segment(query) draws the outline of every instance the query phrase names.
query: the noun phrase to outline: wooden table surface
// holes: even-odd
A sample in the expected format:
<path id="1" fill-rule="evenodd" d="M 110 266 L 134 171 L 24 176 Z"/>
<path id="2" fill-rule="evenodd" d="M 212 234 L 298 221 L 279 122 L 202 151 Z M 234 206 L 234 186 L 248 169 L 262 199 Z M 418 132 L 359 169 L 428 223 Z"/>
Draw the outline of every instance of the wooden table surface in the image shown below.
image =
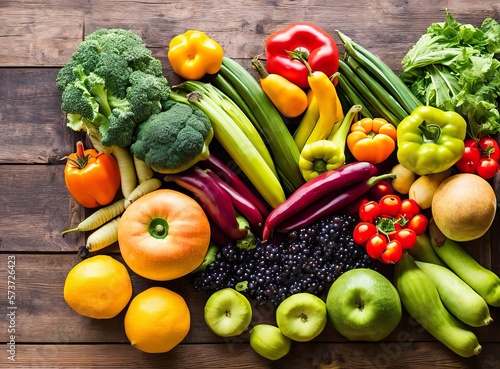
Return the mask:
<path id="1" fill-rule="evenodd" d="M 100 28 L 122 27 L 137 32 L 163 63 L 166 76 L 171 81 L 176 80 L 166 58 L 168 42 L 173 36 L 192 28 L 205 31 L 222 45 L 226 54 L 249 68 L 251 57 L 262 53 L 266 36 L 296 20 L 315 22 L 338 39 L 335 30 L 341 31 L 376 54 L 397 72 L 404 55 L 431 23 L 444 20 L 446 7 L 461 22 L 478 26 L 485 17 L 500 19 L 500 3 L 496 0 L 463 1 L 459 0 L 400 0 L 338 1 L 312 0 L 206 1 L 32 0 L 0 0 L 0 335 L 0 368 L 39 368 L 350 368 L 500 368 L 500 316 L 498 307 L 490 310 L 495 321 L 489 326 L 475 329 L 484 350 L 479 356 L 467 359 L 459 357 L 433 338 L 405 314 L 398 328 L 384 341 L 375 343 L 349 342 L 334 331 L 330 325 L 311 343 L 294 343 L 291 352 L 282 360 L 271 362 L 256 355 L 248 344 L 248 333 L 233 339 L 222 339 L 211 333 L 203 321 L 202 310 L 208 295 L 194 291 L 187 278 L 163 283 L 149 281 L 132 274 L 134 294 L 154 285 L 162 285 L 181 293 L 187 301 L 192 314 L 192 324 L 189 334 L 179 346 L 165 354 L 145 354 L 131 347 L 124 333 L 123 312 L 111 320 L 93 320 L 77 315 L 63 300 L 63 285 L 67 273 L 79 260 L 75 252 L 85 241 L 85 235 L 76 233 L 61 237 L 61 231 L 75 226 L 85 215 L 85 210 L 71 199 L 64 184 L 62 157 L 74 151 L 74 143 L 83 136 L 66 128 L 65 118 L 60 108 L 61 95 L 55 86 L 55 77 L 84 36 Z M 498 220 L 493 228 L 497 230 L 466 246 L 482 264 L 500 274 Z M 9 316 L 7 269 L 15 261 L 15 278 L 15 314 Z M 255 308 L 252 324 L 273 321 L 273 308 L 265 307 Z M 116 246 L 102 251 L 120 259 Z"/>

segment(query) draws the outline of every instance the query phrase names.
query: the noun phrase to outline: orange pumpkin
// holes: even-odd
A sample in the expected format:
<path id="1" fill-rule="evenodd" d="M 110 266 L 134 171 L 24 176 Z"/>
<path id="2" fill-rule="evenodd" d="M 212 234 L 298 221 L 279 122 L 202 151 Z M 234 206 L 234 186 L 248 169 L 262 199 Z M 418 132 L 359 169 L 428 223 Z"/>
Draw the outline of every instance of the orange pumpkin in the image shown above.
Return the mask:
<path id="1" fill-rule="evenodd" d="M 123 213 L 118 225 L 118 242 L 123 259 L 133 272 L 145 278 L 158 281 L 163 281 L 175 279 L 190 273 L 202 263 L 208 249 L 210 238 L 210 226 L 207 216 L 199 204 L 192 198 L 178 191 L 167 189 L 160 189 L 143 196 L 131 204 Z"/>

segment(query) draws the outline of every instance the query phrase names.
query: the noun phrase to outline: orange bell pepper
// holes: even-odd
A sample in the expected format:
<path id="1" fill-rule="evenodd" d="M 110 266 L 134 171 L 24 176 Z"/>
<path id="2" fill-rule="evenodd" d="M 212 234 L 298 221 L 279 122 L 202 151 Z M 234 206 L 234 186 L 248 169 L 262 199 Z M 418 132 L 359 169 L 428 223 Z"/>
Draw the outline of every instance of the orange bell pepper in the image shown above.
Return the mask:
<path id="1" fill-rule="evenodd" d="M 113 156 L 105 153 L 100 153 L 94 149 L 89 149 L 85 150 L 82 142 L 78 141 L 76 147 L 76 153 L 73 153 L 68 156 L 64 172 L 64 176 L 67 189 L 76 201 L 83 206 L 87 208 L 95 208 L 101 206 L 110 204 L 114 199 L 120 187 L 120 173 L 118 165 Z"/>
<path id="2" fill-rule="evenodd" d="M 350 151 L 356 160 L 369 162 L 373 164 L 377 164 L 387 159 L 395 149 L 396 145 L 397 133 L 396 127 L 383 118 L 364 118 L 352 124 L 351 131 L 347 137 L 347 145 Z"/>

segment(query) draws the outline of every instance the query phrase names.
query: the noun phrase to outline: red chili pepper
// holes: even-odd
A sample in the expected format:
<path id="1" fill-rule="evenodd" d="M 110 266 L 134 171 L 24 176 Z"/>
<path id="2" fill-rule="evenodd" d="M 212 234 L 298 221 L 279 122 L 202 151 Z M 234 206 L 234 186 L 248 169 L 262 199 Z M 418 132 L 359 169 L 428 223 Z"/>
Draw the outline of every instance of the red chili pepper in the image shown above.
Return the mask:
<path id="1" fill-rule="evenodd" d="M 269 73 L 278 74 L 302 88 L 308 88 L 308 69 L 303 63 L 290 53 L 297 53 L 305 58 L 313 71 L 321 71 L 328 76 L 331 76 L 338 71 L 339 55 L 337 44 L 331 35 L 321 28 L 314 24 L 305 22 L 297 22 L 291 24 L 284 29 L 272 33 L 267 39 L 265 45 L 265 51 L 267 59 L 266 68 Z"/>

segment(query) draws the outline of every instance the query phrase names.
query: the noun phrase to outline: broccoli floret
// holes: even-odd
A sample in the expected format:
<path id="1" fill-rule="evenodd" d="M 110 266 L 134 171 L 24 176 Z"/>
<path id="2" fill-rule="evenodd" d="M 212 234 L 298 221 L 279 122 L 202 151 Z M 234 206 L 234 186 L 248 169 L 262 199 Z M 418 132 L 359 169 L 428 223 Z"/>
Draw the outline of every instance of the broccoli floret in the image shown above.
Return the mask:
<path id="1" fill-rule="evenodd" d="M 151 115 L 159 113 L 164 102 L 169 97 L 170 89 L 167 79 L 163 75 L 161 61 L 153 57 L 141 37 L 129 30 L 119 29 L 100 29 L 87 36 L 78 46 L 68 63 L 62 67 L 56 78 L 56 86 L 63 92 L 61 109 L 68 114 L 68 126 L 75 130 L 83 130 L 101 141 L 104 146 L 127 146 L 132 143 L 134 129 Z"/>
<path id="2" fill-rule="evenodd" d="M 213 129 L 209 118 L 198 108 L 185 104 L 169 100 L 165 104 L 165 110 L 157 114 L 152 115 L 137 127 L 135 141 L 130 147 L 130 151 L 134 156 L 143 161 L 154 170 L 160 173 L 175 173 L 185 170 L 200 161 L 208 158 L 209 152 L 208 147 L 213 137 Z"/>
<path id="3" fill-rule="evenodd" d="M 62 109 L 69 114 L 78 115 L 90 120 L 94 119 L 99 111 L 99 104 L 82 83 L 75 83 L 68 86 L 62 93 Z"/>
<path id="4" fill-rule="evenodd" d="M 75 52 L 72 57 L 72 60 L 76 62 L 77 65 L 81 65 L 84 70 L 90 71 L 94 70 L 98 63 L 102 50 L 97 41 L 85 40 L 79 44 Z"/>
<path id="5" fill-rule="evenodd" d="M 118 54 L 108 53 L 102 53 L 99 62 L 93 71 L 96 75 L 100 76 L 105 82 L 106 89 L 112 93 L 115 96 L 122 99 L 125 98 L 130 76 L 132 72 L 132 68 L 130 68 L 126 60 Z"/>
<path id="6" fill-rule="evenodd" d="M 105 146 L 115 146 L 126 147 L 131 144 L 136 124 L 133 113 L 130 111 L 125 111 L 117 109 L 114 109 L 112 113 L 108 118 L 108 124 L 106 127 L 100 126 L 100 132 L 102 136 L 101 143 Z"/>
<path id="7" fill-rule="evenodd" d="M 135 63 L 147 63 L 152 57 L 151 51 L 145 45 L 143 39 L 132 31 L 118 28 L 119 29 L 99 29 L 85 37 L 85 41 L 96 42 L 101 52 L 117 54 L 127 61 L 128 64 L 133 68 Z"/>
<path id="8" fill-rule="evenodd" d="M 159 113 L 162 108 L 162 102 L 168 98 L 170 91 L 166 79 L 162 77 L 156 77 L 141 71 L 134 71 L 130 76 L 130 86 L 127 90 L 127 100 L 130 101 L 131 109 L 139 121 L 143 121 L 151 115 Z"/>

